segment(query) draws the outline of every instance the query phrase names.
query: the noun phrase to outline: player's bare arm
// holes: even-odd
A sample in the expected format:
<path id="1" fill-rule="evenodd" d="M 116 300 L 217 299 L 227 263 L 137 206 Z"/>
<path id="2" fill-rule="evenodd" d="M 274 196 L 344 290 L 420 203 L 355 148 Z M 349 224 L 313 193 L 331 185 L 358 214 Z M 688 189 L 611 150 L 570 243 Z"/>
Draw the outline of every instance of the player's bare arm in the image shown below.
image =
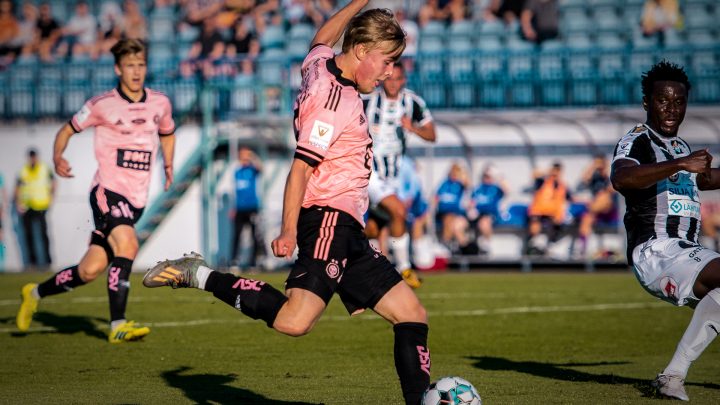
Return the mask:
<path id="1" fill-rule="evenodd" d="M 173 164 L 175 144 L 175 133 L 168 135 L 160 137 L 160 146 L 162 151 L 164 166 L 165 178 L 166 178 L 164 187 L 165 191 L 169 190 L 169 189 L 172 184 L 174 179 L 173 168 Z"/>
<path id="2" fill-rule="evenodd" d="M 275 257 L 291 257 L 296 246 L 297 242 L 297 226 L 299 215 L 306 189 L 307 184 L 314 169 L 305 162 L 299 159 L 294 159 L 287 179 L 284 194 L 281 233 L 273 242 L 271 246 Z"/>
<path id="3" fill-rule="evenodd" d="M 55 171 L 60 177 L 71 178 L 75 176 L 72 173 L 72 168 L 67 160 L 62 156 L 69 142 L 69 140 L 75 133 L 70 124 L 65 124 L 58 132 L 55 138 L 53 150 L 53 159 Z"/>
<path id="4" fill-rule="evenodd" d="M 349 21 L 367 5 L 369 0 L 353 0 L 326 21 L 324 25 L 317 31 L 311 43 L 311 47 L 312 47 L 318 44 L 323 44 L 331 47 L 335 45 L 343 33 Z"/>
<path id="5" fill-rule="evenodd" d="M 712 159 L 712 157 L 706 149 L 696 151 L 685 157 L 669 161 L 649 164 L 642 164 L 626 159 L 617 160 L 612 166 L 611 173 L 611 181 L 613 186 L 616 190 L 639 189 L 644 189 L 652 186 L 661 180 L 683 170 L 693 173 L 709 173 L 709 165 Z M 704 176 L 698 176 L 699 179 Z"/>
<path id="6" fill-rule="evenodd" d="M 409 117 L 403 116 L 401 119 L 401 121 L 403 128 L 414 133 L 423 139 L 430 142 L 436 142 L 436 135 L 435 126 L 433 122 L 426 123 L 425 125 L 419 126 L 414 125 Z"/>

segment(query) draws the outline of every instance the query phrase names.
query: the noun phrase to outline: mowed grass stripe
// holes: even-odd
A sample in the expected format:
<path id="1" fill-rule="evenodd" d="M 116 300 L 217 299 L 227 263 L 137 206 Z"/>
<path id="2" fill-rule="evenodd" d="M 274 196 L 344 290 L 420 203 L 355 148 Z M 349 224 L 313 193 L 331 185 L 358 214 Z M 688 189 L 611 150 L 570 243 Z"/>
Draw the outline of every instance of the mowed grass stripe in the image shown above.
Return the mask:
<path id="1" fill-rule="evenodd" d="M 548 306 L 516 307 L 489 309 L 461 310 L 447 311 L 428 311 L 429 317 L 444 317 L 449 316 L 464 317 L 485 316 L 505 314 L 514 314 L 594 311 L 640 309 L 652 308 L 667 305 L 662 303 L 615 303 L 584 305 L 558 306 Z M 143 325 L 158 328 L 201 326 L 211 324 L 232 324 L 255 323 L 253 319 L 241 318 L 236 320 L 220 319 L 203 319 L 173 322 L 144 322 Z M 339 322 L 350 320 L 351 316 L 337 316 L 330 315 L 321 317 L 320 321 Z M 46 327 L 29 328 L 28 332 L 47 332 L 56 331 L 56 328 Z M 361 317 L 365 320 L 377 320 L 382 319 L 376 314 L 366 314 Z M 17 328 L 0 328 L 0 333 L 10 333 L 17 332 Z"/>

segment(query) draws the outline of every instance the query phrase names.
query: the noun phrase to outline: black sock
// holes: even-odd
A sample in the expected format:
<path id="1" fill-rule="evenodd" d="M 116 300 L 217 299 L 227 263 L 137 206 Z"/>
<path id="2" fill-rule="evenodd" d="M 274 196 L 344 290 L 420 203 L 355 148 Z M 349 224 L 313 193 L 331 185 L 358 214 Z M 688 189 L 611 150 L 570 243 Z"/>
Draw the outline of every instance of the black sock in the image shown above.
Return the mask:
<path id="1" fill-rule="evenodd" d="M 108 272 L 108 294 L 109 298 L 111 322 L 113 321 L 125 319 L 125 309 L 126 309 L 130 286 L 129 279 L 133 260 L 122 257 L 114 257 L 111 263 Z"/>
<path id="2" fill-rule="evenodd" d="M 261 319 L 265 321 L 268 326 L 272 328 L 275 319 L 283 304 L 287 301 L 287 297 L 281 292 L 269 285 L 261 281 L 247 279 L 230 274 L 220 273 L 214 271 L 210 273 L 205 285 L 205 290 L 213 293 L 215 297 L 232 306 L 253 319 Z"/>
<path id="3" fill-rule="evenodd" d="M 38 285 L 38 293 L 40 297 L 44 297 L 58 294 L 70 291 L 74 288 L 85 284 L 85 282 L 80 278 L 78 270 L 78 265 L 74 265 L 58 272 L 53 276 L 44 282 Z"/>
<path id="4" fill-rule="evenodd" d="M 430 384 L 430 355 L 427 345 L 428 326 L 423 323 L 406 322 L 394 325 L 395 340 L 394 349 L 395 366 L 400 380 L 402 390 L 406 405 L 418 405 L 425 390 Z"/>

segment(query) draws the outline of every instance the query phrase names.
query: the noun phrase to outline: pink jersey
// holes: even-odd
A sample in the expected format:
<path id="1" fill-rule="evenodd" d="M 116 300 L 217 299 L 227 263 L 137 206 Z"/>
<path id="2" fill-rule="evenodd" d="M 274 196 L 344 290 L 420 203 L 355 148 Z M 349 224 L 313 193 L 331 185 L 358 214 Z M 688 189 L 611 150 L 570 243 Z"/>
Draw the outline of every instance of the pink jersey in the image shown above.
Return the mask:
<path id="1" fill-rule="evenodd" d="M 313 174 L 308 183 L 302 207 L 309 207 L 313 205 L 328 206 L 348 213 L 364 225 L 363 216 L 368 207 L 368 180 L 370 176 L 372 157 L 372 140 L 369 134 L 362 101 L 356 88 L 355 83 L 341 76 L 341 70 L 337 67 L 332 49 L 324 45 L 318 45 L 311 50 L 302 65 L 302 85 L 294 107 L 295 118 L 294 126 L 297 143 L 295 158 L 304 161 L 315 168 Z"/>
<path id="2" fill-rule="evenodd" d="M 137 208 L 143 208 L 147 201 L 152 166 L 156 158 L 160 136 L 173 134 L 175 129 L 170 101 L 165 94 L 146 88 L 141 101 L 133 102 L 117 88 L 88 100 L 79 112 L 69 121 L 74 131 L 79 132 L 90 127 L 95 127 L 94 143 L 95 157 L 98 163 L 98 168 L 91 187 L 98 185 L 124 196 Z"/>

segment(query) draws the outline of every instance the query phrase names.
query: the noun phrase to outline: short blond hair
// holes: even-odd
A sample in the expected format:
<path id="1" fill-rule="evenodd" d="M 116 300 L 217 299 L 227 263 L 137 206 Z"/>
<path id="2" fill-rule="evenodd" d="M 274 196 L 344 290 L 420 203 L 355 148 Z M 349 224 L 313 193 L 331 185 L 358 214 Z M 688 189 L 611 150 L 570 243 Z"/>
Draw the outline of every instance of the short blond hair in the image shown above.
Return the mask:
<path id="1" fill-rule="evenodd" d="M 389 9 L 371 9 L 357 15 L 351 19 L 346 30 L 342 48 L 343 53 L 348 53 L 356 45 L 363 44 L 367 46 L 368 50 L 375 49 L 385 43 L 388 43 L 389 54 L 397 54 L 398 56 L 404 51 L 405 47 L 406 34 Z"/>
<path id="2" fill-rule="evenodd" d="M 144 41 L 137 39 L 121 39 L 110 50 L 114 57 L 115 65 L 119 65 L 122 58 L 127 55 L 142 53 L 147 62 L 147 47 Z"/>

